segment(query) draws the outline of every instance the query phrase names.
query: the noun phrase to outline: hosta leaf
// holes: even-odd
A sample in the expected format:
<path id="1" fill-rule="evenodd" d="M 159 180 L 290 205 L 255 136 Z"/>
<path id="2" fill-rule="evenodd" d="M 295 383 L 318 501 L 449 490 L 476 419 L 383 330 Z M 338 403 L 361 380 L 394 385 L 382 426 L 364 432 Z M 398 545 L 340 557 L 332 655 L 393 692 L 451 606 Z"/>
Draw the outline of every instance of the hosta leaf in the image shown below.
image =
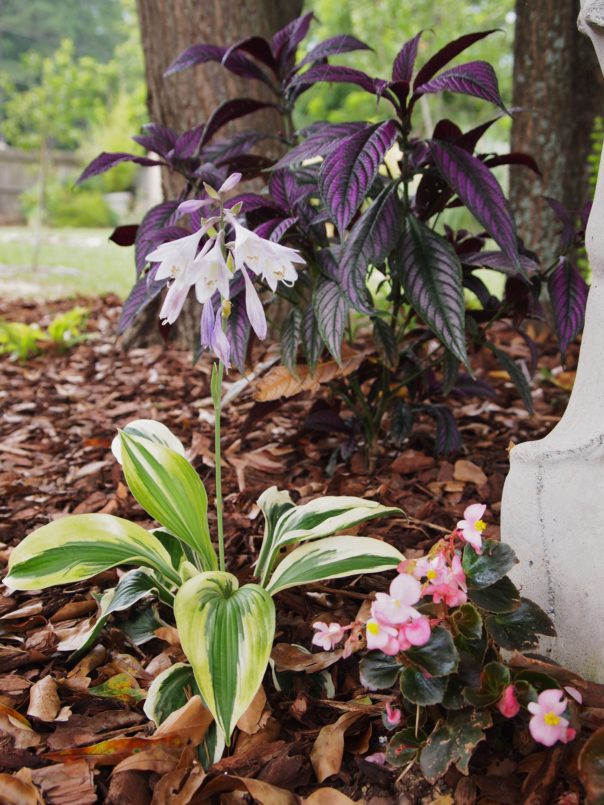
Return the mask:
<path id="1" fill-rule="evenodd" d="M 215 571 L 202 573 L 186 582 L 178 591 L 175 601 L 175 616 L 182 647 L 193 669 L 198 687 L 205 703 L 224 733 L 227 746 L 237 722 L 251 703 L 259 688 L 268 663 L 275 633 L 275 608 L 271 597 L 264 589 L 251 583 L 240 588 L 236 577 L 228 573 Z"/>
<path id="2" fill-rule="evenodd" d="M 410 702 L 417 705 L 425 706 L 439 704 L 443 699 L 447 688 L 448 680 L 448 676 L 440 677 L 432 677 L 410 668 L 405 668 L 402 673 L 400 682 L 402 695 Z"/>
<path id="3" fill-rule="evenodd" d="M 30 534 L 18 544 L 9 557 L 9 574 L 3 582 L 13 589 L 30 590 L 68 584 L 86 579 L 110 568 L 120 565 L 141 565 L 155 569 L 175 583 L 181 580 L 172 568 L 169 554 L 157 539 L 139 526 L 124 519 L 105 514 L 82 514 L 65 517 L 43 526 Z"/>
<path id="4" fill-rule="evenodd" d="M 367 303 L 367 295 L 366 278 L 368 267 L 381 265 L 395 246 L 399 234 L 401 212 L 396 181 L 386 186 L 354 225 L 345 244 L 339 263 L 339 273 L 340 281 L 352 305 L 361 312 L 368 313 L 372 312 Z"/>
<path id="5" fill-rule="evenodd" d="M 386 655 L 380 651 L 369 651 L 361 660 L 359 666 L 360 681 L 363 686 L 372 691 L 390 688 L 393 686 L 402 667 L 396 660 L 396 658 Z"/>
<path id="6" fill-rule="evenodd" d="M 468 209 L 481 224 L 510 260 L 513 266 L 519 273 L 523 273 L 518 251 L 516 227 L 509 205 L 497 180 L 489 169 L 477 158 L 463 149 L 451 143 L 433 140 L 430 144 L 431 155 L 439 172 Z"/>
<path id="7" fill-rule="evenodd" d="M 478 554 L 472 546 L 467 543 L 464 548 L 462 562 L 468 586 L 471 589 L 488 587 L 504 577 L 518 561 L 515 553 L 509 545 L 491 540 L 483 540 L 482 553 Z"/>
<path id="8" fill-rule="evenodd" d="M 397 260 L 405 293 L 414 308 L 442 342 L 464 365 L 468 366 L 465 336 L 465 308 L 460 261 L 454 250 L 446 240 L 413 216 L 409 216 Z"/>
<path id="9" fill-rule="evenodd" d="M 397 127 L 393 119 L 360 131 L 340 141 L 336 147 L 326 157 L 322 164 L 319 176 L 319 189 L 329 214 L 336 224 L 342 239 L 351 220 L 358 210 L 377 175 L 380 166 L 386 154 L 395 142 L 397 135 Z"/>
<path id="10" fill-rule="evenodd" d="M 504 352 L 489 342 L 485 342 L 485 346 L 491 350 L 509 376 L 516 388 L 528 412 L 532 414 L 534 409 L 533 404 L 530 385 L 524 373 L 518 364 Z"/>
<path id="11" fill-rule="evenodd" d="M 348 320 L 348 315 L 350 308 L 347 298 L 339 284 L 329 279 L 322 279 L 318 284 L 313 295 L 313 309 L 321 338 L 336 361 L 341 362 L 342 341 Z"/>
<path id="12" fill-rule="evenodd" d="M 278 564 L 267 585 L 267 590 L 273 595 L 280 591 L 291 587 L 323 580 L 373 572 L 378 572 L 393 569 L 405 558 L 398 550 L 389 544 L 373 538 L 350 536 L 326 537 L 319 542 L 312 543 L 297 547 Z"/>
<path id="13" fill-rule="evenodd" d="M 145 439 L 173 450 L 185 457 L 185 448 L 181 441 L 162 423 L 156 420 L 144 419 L 130 421 L 123 429 L 123 431 L 138 438 Z M 120 435 L 118 434 L 113 440 L 111 446 L 112 453 L 120 464 L 122 463 L 122 456 Z"/>
<path id="14" fill-rule="evenodd" d="M 551 620 L 541 608 L 528 599 L 522 597 L 520 606 L 515 611 L 499 614 L 491 614 L 486 619 L 486 627 L 493 640 L 502 648 L 521 651 L 536 646 L 539 641 L 538 635 L 555 636 L 556 632 Z"/>
<path id="15" fill-rule="evenodd" d="M 380 517 L 403 513 L 398 508 L 384 506 L 374 501 L 348 496 L 325 496 L 302 505 L 289 508 L 280 515 L 270 536 L 265 538 L 262 545 L 257 566 L 258 573 L 264 578 L 272 566 L 280 549 L 289 544 L 302 541 L 320 539 L 351 528 L 361 523 Z"/>
<path id="16" fill-rule="evenodd" d="M 462 774 L 468 774 L 470 760 L 475 749 L 479 742 L 485 739 L 484 730 L 491 726 L 492 720 L 488 711 L 477 711 L 469 708 L 455 712 L 450 712 L 445 719 L 438 721 L 420 755 L 420 766 L 424 775 L 429 782 L 433 783 L 445 774 L 451 764 L 455 765 Z"/>
<path id="17" fill-rule="evenodd" d="M 291 499 L 289 492 L 285 491 L 280 491 L 276 486 L 272 486 L 264 491 L 258 499 L 257 503 L 263 514 L 265 522 L 263 539 L 257 562 L 257 567 L 261 569 L 268 558 L 273 543 L 275 528 L 278 521 L 282 514 L 296 506 Z"/>
<path id="18" fill-rule="evenodd" d="M 283 364 L 291 373 L 295 375 L 296 360 L 298 349 L 301 339 L 302 311 L 298 308 L 293 308 L 285 319 L 281 332 L 281 360 Z"/>
<path id="19" fill-rule="evenodd" d="M 569 345 L 583 327 L 587 299 L 589 288 L 577 268 L 567 258 L 561 257 L 557 266 L 548 279 L 548 290 L 552 306 L 552 310 L 562 357 L 564 357 Z"/>
<path id="20" fill-rule="evenodd" d="M 429 94 L 446 91 L 473 96 L 489 101 L 503 110 L 507 112 L 500 95 L 496 72 L 489 63 L 484 61 L 475 61 L 457 66 L 442 73 L 424 84 L 415 87 L 415 95 Z"/>
<path id="21" fill-rule="evenodd" d="M 210 538 L 207 516 L 207 496 L 204 486 L 194 469 L 184 457 L 175 451 L 146 439 L 135 437 L 123 431 L 121 435 L 122 454 L 124 475 L 131 492 L 143 508 L 162 525 L 193 548 L 199 555 L 206 569 L 217 568 L 217 559 Z"/>

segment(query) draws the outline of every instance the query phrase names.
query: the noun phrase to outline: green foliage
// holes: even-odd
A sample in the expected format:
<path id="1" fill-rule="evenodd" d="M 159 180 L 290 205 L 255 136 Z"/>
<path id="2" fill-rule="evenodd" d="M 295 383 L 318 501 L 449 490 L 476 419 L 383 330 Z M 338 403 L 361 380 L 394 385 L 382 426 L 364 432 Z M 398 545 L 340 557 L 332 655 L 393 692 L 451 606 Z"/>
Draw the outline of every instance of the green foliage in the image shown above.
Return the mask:
<path id="1" fill-rule="evenodd" d="M 68 349 L 89 338 L 91 335 L 83 332 L 87 323 L 88 311 L 85 307 L 77 306 L 70 310 L 57 315 L 48 326 L 47 333 L 50 340 L 56 345 L 63 349 Z"/>
<path id="2" fill-rule="evenodd" d="M 61 349 L 68 349 L 93 336 L 82 332 L 86 324 L 88 312 L 84 307 L 76 307 L 56 316 L 45 331 L 40 328 L 38 324 L 28 324 L 20 322 L 0 322 L 0 354 L 8 354 L 15 359 L 24 361 L 40 353 L 44 345 L 53 345 Z"/>
<path id="3" fill-rule="evenodd" d="M 99 189 L 75 187 L 73 181 L 64 181 L 52 180 L 47 186 L 44 193 L 45 200 L 43 214 L 44 224 L 54 228 L 72 227 L 81 228 L 107 228 L 115 226 L 117 219 L 114 212 L 109 207 L 102 193 Z M 35 186 L 21 194 L 21 202 L 26 217 L 31 220 L 38 214 L 40 193 L 39 185 Z"/>
<path id="4" fill-rule="evenodd" d="M 40 352 L 40 343 L 45 340 L 45 335 L 38 325 L 31 325 L 19 322 L 0 322 L 0 354 L 8 354 L 15 359 L 26 360 Z"/>

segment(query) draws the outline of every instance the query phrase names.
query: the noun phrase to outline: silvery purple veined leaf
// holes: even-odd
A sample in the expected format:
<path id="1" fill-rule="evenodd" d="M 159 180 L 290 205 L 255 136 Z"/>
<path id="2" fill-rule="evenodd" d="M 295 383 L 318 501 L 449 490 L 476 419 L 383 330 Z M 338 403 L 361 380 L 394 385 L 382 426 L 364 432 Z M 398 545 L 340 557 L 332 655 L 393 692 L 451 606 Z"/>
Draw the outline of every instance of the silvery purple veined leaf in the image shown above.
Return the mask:
<path id="1" fill-rule="evenodd" d="M 77 179 L 76 184 L 80 184 L 87 179 L 104 173 L 120 163 L 126 162 L 130 162 L 146 166 L 156 166 L 166 164 L 161 161 L 124 152 L 117 152 L 113 153 L 103 152 L 89 164 Z"/>
<path id="2" fill-rule="evenodd" d="M 464 150 L 452 144 L 441 141 L 431 141 L 430 146 L 433 159 L 440 173 L 452 189 L 508 257 L 518 272 L 524 272 L 519 260 L 516 227 L 508 203 L 499 184 L 489 169 L 478 159 Z"/>
<path id="3" fill-rule="evenodd" d="M 221 128 L 228 123 L 234 120 L 252 113 L 261 109 L 270 108 L 274 108 L 274 104 L 260 101 L 250 98 L 238 98 L 236 99 L 228 100 L 221 104 L 214 112 L 207 122 L 200 143 L 201 147 Z"/>
<path id="4" fill-rule="evenodd" d="M 372 203 L 355 224 L 350 233 L 339 260 L 339 280 L 352 306 L 361 312 L 371 314 L 372 310 L 368 303 L 368 293 L 366 283 L 367 268 L 371 265 L 380 266 L 394 247 L 399 236 L 400 220 L 402 213 L 398 196 L 397 182 L 391 182 Z"/>
<path id="5" fill-rule="evenodd" d="M 131 290 L 122 308 L 118 325 L 118 334 L 122 334 L 130 327 L 134 320 L 147 305 L 155 299 L 166 285 L 168 280 L 164 280 L 157 282 L 154 281 L 154 276 L 160 264 L 152 267 L 148 273 L 140 277 Z"/>
<path id="6" fill-rule="evenodd" d="M 380 96 L 388 85 L 387 81 L 376 78 L 371 78 L 363 72 L 349 67 L 325 64 L 314 66 L 302 74 L 298 74 L 289 82 L 287 90 L 297 89 L 302 92 L 321 82 L 347 83 L 358 86 L 370 93 Z"/>
<path id="7" fill-rule="evenodd" d="M 341 35 L 329 38 L 312 48 L 296 67 L 296 71 L 307 64 L 333 56 L 337 56 L 346 53 L 361 50 L 373 50 L 368 45 L 355 37 L 351 35 Z"/>
<path id="8" fill-rule="evenodd" d="M 416 36 L 406 42 L 400 50 L 394 60 L 392 70 L 392 80 L 395 82 L 411 82 L 419 44 L 423 32 L 419 32 Z"/>
<path id="9" fill-rule="evenodd" d="M 142 134 L 131 137 L 145 149 L 165 157 L 174 147 L 178 136 L 170 129 L 155 123 L 149 123 L 142 126 Z"/>
<path id="10" fill-rule="evenodd" d="M 243 299 L 243 293 L 239 293 L 234 299 L 234 303 L 229 317 L 226 324 L 226 334 L 231 348 L 230 357 L 232 362 L 242 374 L 245 370 L 246 357 L 251 333 L 251 326 Z"/>
<path id="11" fill-rule="evenodd" d="M 272 50 L 275 57 L 279 62 L 281 68 L 287 67 L 287 63 L 291 60 L 299 44 L 306 36 L 310 27 L 311 22 L 315 18 L 313 12 L 308 12 L 290 22 L 275 34 L 272 39 Z"/>
<path id="12" fill-rule="evenodd" d="M 449 43 L 430 58 L 422 67 L 417 74 L 414 83 L 414 90 L 426 83 L 447 64 L 469 47 L 484 38 L 494 33 L 496 29 L 492 29 L 484 32 L 477 32 L 461 36 L 457 39 Z"/>
<path id="13" fill-rule="evenodd" d="M 319 176 L 319 189 L 326 207 L 337 226 L 342 238 L 350 222 L 358 210 L 377 175 L 380 166 L 386 154 L 395 142 L 398 132 L 396 122 L 391 120 L 370 127 L 345 138 L 328 155 L 323 162 Z"/>
<path id="14" fill-rule="evenodd" d="M 501 108 L 504 112 L 507 111 L 500 95 L 498 82 L 496 74 L 491 65 L 484 61 L 474 61 L 450 69 L 422 84 L 415 86 L 414 95 L 417 97 L 424 94 L 431 94 L 446 91 L 468 95 L 486 100 Z"/>
<path id="15" fill-rule="evenodd" d="M 198 44 L 187 49 L 176 58 L 165 71 L 164 76 L 168 76 L 197 65 L 212 62 L 221 63 L 228 48 L 222 46 L 207 44 Z M 259 80 L 266 84 L 274 91 L 273 84 L 267 75 L 251 60 L 241 53 L 237 52 L 231 54 L 225 68 L 241 77 Z"/>
<path id="16" fill-rule="evenodd" d="M 561 354 L 563 359 L 571 342 L 581 330 L 583 326 L 588 293 L 588 286 L 578 270 L 567 258 L 561 257 L 556 267 L 550 276 L 548 282 L 548 291 L 552 304 L 552 308 Z"/>
<path id="17" fill-rule="evenodd" d="M 135 261 L 137 273 L 137 277 L 140 277 L 146 264 L 146 255 L 158 244 L 157 237 L 158 231 L 173 223 L 176 212 L 179 205 L 179 201 L 165 201 L 152 208 L 146 213 L 141 222 L 137 231 L 135 242 Z"/>
<path id="18" fill-rule="evenodd" d="M 544 199 L 550 207 L 563 227 L 560 240 L 559 249 L 564 255 L 570 249 L 573 244 L 575 236 L 575 229 L 572 217 L 566 206 L 556 199 L 544 195 Z"/>
<path id="19" fill-rule="evenodd" d="M 228 67 L 230 59 L 238 52 L 245 52 L 252 56 L 270 69 L 276 76 L 278 73 L 278 65 L 273 54 L 270 44 L 263 37 L 257 36 L 252 36 L 241 40 L 228 48 L 225 53 L 222 59 L 222 64 Z"/>
<path id="20" fill-rule="evenodd" d="M 322 279 L 317 286 L 313 295 L 313 308 L 321 338 L 337 362 L 341 363 L 341 356 L 342 342 L 346 326 L 348 322 L 348 314 L 350 307 L 347 298 L 339 284 L 329 279 Z"/>
<path id="21" fill-rule="evenodd" d="M 458 256 L 446 240 L 420 221 L 410 216 L 407 221 L 399 252 L 396 256 L 395 264 L 399 269 L 401 282 L 408 300 L 441 341 L 464 365 L 468 366 L 465 335 L 465 306 L 463 290 L 461 265 Z"/>
<path id="22" fill-rule="evenodd" d="M 464 265 L 488 267 L 509 275 L 516 274 L 516 269 L 507 255 L 502 252 L 484 250 L 476 252 L 465 253 L 459 257 Z M 519 261 L 526 274 L 529 275 L 539 270 L 539 264 L 526 255 L 519 254 Z"/>
<path id="23" fill-rule="evenodd" d="M 303 350 L 309 369 L 313 372 L 320 357 L 323 350 L 323 345 L 314 311 L 312 305 L 308 305 L 303 315 L 301 337 Z"/>
<path id="24" fill-rule="evenodd" d="M 315 128 L 305 139 L 285 154 L 274 166 L 275 170 L 318 157 L 324 157 L 338 146 L 342 137 L 346 137 L 369 127 L 367 123 L 346 123 L 334 124 L 324 123 L 320 129 Z"/>

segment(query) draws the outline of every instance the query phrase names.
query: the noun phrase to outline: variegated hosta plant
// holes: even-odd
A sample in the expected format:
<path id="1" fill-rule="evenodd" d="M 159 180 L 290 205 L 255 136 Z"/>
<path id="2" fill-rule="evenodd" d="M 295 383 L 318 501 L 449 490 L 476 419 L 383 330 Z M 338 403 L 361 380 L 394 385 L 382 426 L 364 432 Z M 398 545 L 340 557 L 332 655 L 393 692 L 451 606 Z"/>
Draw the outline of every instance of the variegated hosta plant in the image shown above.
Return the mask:
<path id="1" fill-rule="evenodd" d="M 100 599 L 100 615 L 77 653 L 87 650 L 94 642 L 111 612 L 123 610 L 152 591 L 165 604 L 172 605 L 182 646 L 191 666 L 176 664 L 153 682 L 146 704 L 146 713 L 158 723 L 185 700 L 185 688 L 198 690 L 228 745 L 237 722 L 255 697 L 267 667 L 275 633 L 275 594 L 285 589 L 327 579 L 392 569 L 404 558 L 396 548 L 378 539 L 360 536 L 335 536 L 373 518 L 400 513 L 398 509 L 355 497 L 324 497 L 297 507 L 287 492 L 271 487 L 257 500 L 265 518 L 264 537 L 255 567 L 257 582 L 240 586 L 237 577 L 225 569 L 222 533 L 219 526 L 217 555 L 207 518 L 208 500 L 203 483 L 186 457 L 183 445 L 162 423 L 139 419 L 123 429 L 112 446 L 134 498 L 161 527 L 148 531 L 135 523 L 107 514 L 75 514 L 48 524 L 28 535 L 12 552 L 5 584 L 13 589 L 32 590 L 81 581 L 115 566 L 129 565 L 135 567 Z"/>

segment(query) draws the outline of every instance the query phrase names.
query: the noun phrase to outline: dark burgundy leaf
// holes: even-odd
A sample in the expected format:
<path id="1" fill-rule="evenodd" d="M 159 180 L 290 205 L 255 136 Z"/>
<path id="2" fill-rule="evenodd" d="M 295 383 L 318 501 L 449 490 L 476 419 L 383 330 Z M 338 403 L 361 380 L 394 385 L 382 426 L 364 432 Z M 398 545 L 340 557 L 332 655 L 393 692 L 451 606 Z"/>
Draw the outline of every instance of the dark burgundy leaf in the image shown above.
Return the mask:
<path id="1" fill-rule="evenodd" d="M 218 162 L 218 166 L 227 168 L 227 174 L 236 172 L 242 174 L 242 180 L 248 180 L 261 175 L 267 170 L 273 166 L 273 162 L 270 158 L 259 155 L 251 154 L 242 154 L 242 155 Z"/>
<path id="2" fill-rule="evenodd" d="M 370 93 L 380 95 L 389 83 L 381 79 L 371 78 L 366 74 L 353 68 L 337 65 L 315 65 L 304 73 L 296 75 L 289 83 L 288 88 L 298 88 L 304 91 L 319 82 L 329 82 L 353 84 L 360 87 Z"/>
<path id="3" fill-rule="evenodd" d="M 227 161 L 241 155 L 247 154 L 254 145 L 268 139 L 276 139 L 273 135 L 249 130 L 246 130 L 215 141 L 204 146 L 203 153 L 203 158 L 215 163 Z"/>
<path id="4" fill-rule="evenodd" d="M 133 140 L 149 151 L 165 156 L 172 150 L 176 142 L 177 138 L 176 134 L 169 128 L 153 123 L 149 123 L 142 127 L 142 134 L 132 137 Z"/>
<path id="5" fill-rule="evenodd" d="M 463 277 L 463 287 L 475 294 L 478 300 L 485 310 L 490 306 L 493 296 L 483 281 L 476 275 L 468 271 L 465 271 Z"/>
<path id="6" fill-rule="evenodd" d="M 578 270 L 567 258 L 561 257 L 557 266 L 548 279 L 548 290 L 552 305 L 552 309 L 562 357 L 564 357 L 569 345 L 583 327 L 588 291 L 588 286 Z"/>
<path id="7" fill-rule="evenodd" d="M 524 166 L 530 169 L 538 175 L 542 175 L 536 160 L 528 154 L 516 152 L 489 157 L 483 160 L 484 164 L 490 168 L 503 165 L 515 165 Z"/>
<path id="8" fill-rule="evenodd" d="M 349 303 L 339 284 L 328 279 L 322 279 L 317 286 L 313 295 L 313 307 L 321 338 L 337 362 L 341 363 L 341 353 L 342 341 L 348 321 Z"/>
<path id="9" fill-rule="evenodd" d="M 137 278 L 141 275 L 146 262 L 146 256 L 157 244 L 157 231 L 171 224 L 171 219 L 180 202 L 175 201 L 167 201 L 159 204 L 152 208 L 146 213 L 141 222 L 135 240 L 135 259 Z"/>
<path id="10" fill-rule="evenodd" d="M 362 312 L 371 313 L 371 308 L 367 303 L 366 275 L 370 265 L 378 266 L 382 263 L 394 247 L 399 236 L 401 212 L 396 182 L 392 182 L 384 189 L 354 225 L 345 244 L 339 263 L 339 280 L 353 307 Z"/>
<path id="11" fill-rule="evenodd" d="M 544 196 L 545 200 L 563 226 L 559 248 L 559 252 L 566 253 L 574 243 L 575 233 L 574 221 L 567 207 L 555 198 Z"/>
<path id="12" fill-rule="evenodd" d="M 208 162 L 204 162 L 194 171 L 194 177 L 200 182 L 204 182 L 212 187 L 219 188 L 227 177 L 227 173 L 224 169 L 220 171 L 217 166 Z"/>
<path id="13" fill-rule="evenodd" d="M 328 39 L 321 42 L 310 50 L 307 54 L 297 66 L 296 70 L 307 64 L 315 61 L 349 52 L 360 50 L 372 50 L 369 46 L 355 37 L 350 35 L 340 35 Z"/>
<path id="14" fill-rule="evenodd" d="M 94 159 L 85 169 L 75 183 L 79 184 L 87 179 L 94 176 L 99 175 L 109 170 L 118 164 L 125 162 L 131 162 L 145 166 L 163 165 L 164 162 L 123 152 L 118 152 L 112 153 L 102 152 L 99 156 Z"/>
<path id="15" fill-rule="evenodd" d="M 488 341 L 485 341 L 484 345 L 491 350 L 500 363 L 503 369 L 508 373 L 529 413 L 533 414 L 533 404 L 530 386 L 527 378 L 521 367 L 504 352 Z"/>
<path id="16" fill-rule="evenodd" d="M 452 144 L 434 140 L 430 145 L 432 156 L 439 171 L 448 184 L 511 261 L 518 272 L 523 272 L 518 253 L 516 227 L 508 203 L 498 182 L 488 168 L 478 159 L 464 150 Z"/>
<path id="17" fill-rule="evenodd" d="M 402 109 L 405 108 L 410 88 L 409 82 L 401 81 L 397 81 L 388 83 L 388 90 L 395 95 Z"/>
<path id="18" fill-rule="evenodd" d="M 414 85 L 414 89 L 428 82 L 439 71 L 447 64 L 466 49 L 475 43 L 495 32 L 496 28 L 488 31 L 474 33 L 465 35 L 449 43 L 428 60 L 419 71 L 415 79 Z"/>
<path id="19" fill-rule="evenodd" d="M 588 224 L 589 218 L 593 204 L 593 201 L 590 200 L 584 204 L 579 212 L 579 216 L 583 230 L 583 234 L 584 234 Z"/>
<path id="20" fill-rule="evenodd" d="M 323 345 L 314 311 L 312 305 L 309 305 L 304 312 L 302 324 L 302 344 L 307 363 L 312 373 L 313 372 L 320 357 L 323 350 Z"/>
<path id="21" fill-rule="evenodd" d="M 247 353 L 251 331 L 251 327 L 244 302 L 244 295 L 240 293 L 233 298 L 233 303 L 230 316 L 227 320 L 226 329 L 226 334 L 230 344 L 231 348 L 230 358 L 233 363 L 242 374 L 244 373 Z"/>
<path id="22" fill-rule="evenodd" d="M 173 148 L 173 155 L 175 159 L 184 159 L 192 157 L 197 154 L 199 148 L 201 143 L 201 137 L 205 127 L 202 124 L 181 134 L 176 141 Z"/>
<path id="23" fill-rule="evenodd" d="M 407 220 L 400 252 L 396 259 L 396 264 L 400 269 L 400 279 L 407 297 L 417 312 L 452 354 L 468 367 L 465 334 L 465 309 L 461 266 L 458 256 L 447 241 L 420 221 L 411 216 Z"/>
<path id="24" fill-rule="evenodd" d="M 276 74 L 277 72 L 277 63 L 273 55 L 270 45 L 267 40 L 259 36 L 253 36 L 241 40 L 228 48 L 222 59 L 222 64 L 227 67 L 229 66 L 229 61 L 235 53 L 242 51 L 246 52 L 263 63 L 268 67 Z"/>
<path id="25" fill-rule="evenodd" d="M 140 277 L 132 289 L 122 309 L 118 326 L 118 334 L 122 334 L 132 323 L 136 317 L 149 303 L 155 299 L 167 283 L 167 279 L 157 282 L 154 281 L 154 276 L 157 270 L 158 266 L 156 266 L 149 271 L 147 275 Z"/>
<path id="26" fill-rule="evenodd" d="M 478 142 L 489 128 L 496 122 L 502 118 L 497 117 L 486 122 L 462 134 L 455 140 L 455 144 L 459 147 L 472 153 L 473 153 Z"/>
<path id="27" fill-rule="evenodd" d="M 436 140 L 455 141 L 462 136 L 462 131 L 455 123 L 447 119 L 440 119 L 437 123 L 434 129 L 432 137 Z"/>
<path id="28" fill-rule="evenodd" d="M 274 166 L 277 169 L 320 156 L 325 156 L 340 144 L 342 137 L 347 137 L 367 128 L 367 123 L 349 123 L 331 124 L 325 123 L 322 129 L 313 129 L 313 133 L 283 156 Z"/>
<path id="29" fill-rule="evenodd" d="M 241 202 L 243 212 L 248 213 L 256 210 L 265 209 L 271 211 L 275 211 L 283 213 L 287 211 L 287 207 L 282 207 L 270 197 L 252 193 L 242 193 L 227 200 L 224 205 L 227 209 L 232 207 Z"/>
<path id="30" fill-rule="evenodd" d="M 319 177 L 319 187 L 322 198 L 343 239 L 345 230 L 363 202 L 377 175 L 380 166 L 386 154 L 395 142 L 397 135 L 397 127 L 395 121 L 391 120 L 367 128 L 342 140 L 335 149 L 330 152 L 323 162 Z"/>
<path id="31" fill-rule="evenodd" d="M 116 227 L 108 239 L 118 245 L 126 247 L 134 244 L 138 227 L 138 225 L 125 225 Z"/>
<path id="32" fill-rule="evenodd" d="M 207 122 L 205 128 L 201 141 L 201 146 L 208 142 L 217 131 L 229 122 L 265 108 L 274 108 L 274 104 L 260 101 L 250 98 L 238 98 L 223 102 L 213 113 Z"/>
<path id="33" fill-rule="evenodd" d="M 492 66 L 484 61 L 475 61 L 458 66 L 446 71 L 426 82 L 415 86 L 415 96 L 430 94 L 446 91 L 473 96 L 489 101 L 503 110 L 507 111 L 501 98 L 496 74 Z"/>
<path id="34" fill-rule="evenodd" d="M 211 62 L 221 63 L 228 48 L 222 46 L 206 44 L 198 44 L 187 49 L 176 58 L 165 72 L 164 77 L 196 65 Z M 259 80 L 263 82 L 273 89 L 272 83 L 266 74 L 252 61 L 241 53 L 236 52 L 230 55 L 228 64 L 224 65 L 228 70 L 241 77 Z"/>
<path id="35" fill-rule="evenodd" d="M 427 405 L 422 407 L 435 421 L 437 426 L 436 441 L 436 450 L 438 454 L 445 455 L 460 450 L 462 441 L 460 432 L 454 416 L 452 412 L 448 407 L 441 405 Z"/>
<path id="36" fill-rule="evenodd" d="M 296 51 L 297 47 L 306 36 L 308 32 L 311 22 L 314 18 L 314 14 L 310 12 L 293 20 L 277 32 L 272 39 L 272 48 L 274 56 L 279 62 L 282 67 L 284 67 Z"/>
<path id="37" fill-rule="evenodd" d="M 410 84 L 417 55 L 420 38 L 423 32 L 420 32 L 414 37 L 406 42 L 398 53 L 393 63 L 392 74 L 393 81 L 398 82 L 406 82 Z"/>
<path id="38" fill-rule="evenodd" d="M 502 252 L 490 251 L 480 251 L 462 255 L 461 259 L 464 265 L 489 267 L 509 275 L 516 273 L 516 270 L 512 264 L 510 258 Z M 519 260 L 522 267 L 527 274 L 533 273 L 539 269 L 539 265 L 526 255 L 519 254 Z"/>

